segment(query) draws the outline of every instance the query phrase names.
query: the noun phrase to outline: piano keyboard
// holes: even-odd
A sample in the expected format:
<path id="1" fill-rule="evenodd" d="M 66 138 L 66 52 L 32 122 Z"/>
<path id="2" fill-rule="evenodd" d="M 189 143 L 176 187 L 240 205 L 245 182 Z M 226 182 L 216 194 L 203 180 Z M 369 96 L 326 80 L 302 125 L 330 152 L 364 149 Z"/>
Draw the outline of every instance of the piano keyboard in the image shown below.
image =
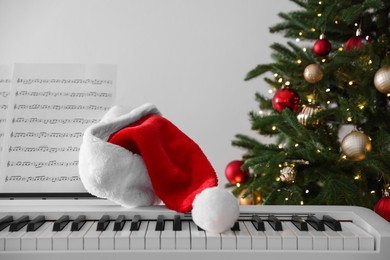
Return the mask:
<path id="1" fill-rule="evenodd" d="M 266 257 L 273 259 L 358 259 L 390 259 L 390 224 L 368 209 L 344 206 L 241 206 L 239 219 L 230 230 L 220 234 L 209 233 L 197 227 L 191 219 L 191 214 L 181 214 L 159 206 L 127 209 L 104 200 L 0 200 L 0 259 L 86 259 L 131 259 L 153 259 L 157 257 L 193 259 L 228 259 Z"/>

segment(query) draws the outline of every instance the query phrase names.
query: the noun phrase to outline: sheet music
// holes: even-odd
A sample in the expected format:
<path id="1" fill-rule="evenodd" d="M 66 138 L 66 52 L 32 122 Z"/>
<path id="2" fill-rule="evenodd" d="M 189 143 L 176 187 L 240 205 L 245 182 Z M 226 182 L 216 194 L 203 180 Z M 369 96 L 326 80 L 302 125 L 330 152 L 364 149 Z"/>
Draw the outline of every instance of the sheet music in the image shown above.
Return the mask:
<path id="1" fill-rule="evenodd" d="M 1 158 L 1 153 L 3 149 L 3 143 L 4 131 L 6 123 L 6 119 L 10 89 L 12 74 L 12 66 L 10 65 L 0 65 L 0 160 Z"/>
<path id="2" fill-rule="evenodd" d="M 96 123 L 113 104 L 115 92 L 116 67 L 112 65 L 90 65 L 22 64 L 16 64 L 14 69 L 8 108 L 1 167 L 0 191 L 5 193 L 28 192 L 85 192 L 78 174 L 78 156 L 84 130 L 90 125 Z"/>

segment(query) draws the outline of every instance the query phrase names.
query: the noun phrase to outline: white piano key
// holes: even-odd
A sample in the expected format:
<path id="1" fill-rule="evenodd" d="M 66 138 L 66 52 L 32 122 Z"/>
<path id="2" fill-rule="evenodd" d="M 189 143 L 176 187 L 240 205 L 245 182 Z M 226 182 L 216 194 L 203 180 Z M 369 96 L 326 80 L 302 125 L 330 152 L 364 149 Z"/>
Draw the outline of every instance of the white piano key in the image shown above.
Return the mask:
<path id="1" fill-rule="evenodd" d="M 313 240 L 311 234 L 307 231 L 301 231 L 291 222 L 284 222 L 285 226 L 287 226 L 295 235 L 297 239 L 297 249 L 300 250 L 312 250 L 313 248 Z"/>
<path id="2" fill-rule="evenodd" d="M 21 239 L 21 250 L 37 250 L 37 237 L 45 230 L 50 227 L 51 223 L 50 222 L 46 222 L 35 231 L 31 232 L 26 232 L 26 233 Z"/>
<path id="3" fill-rule="evenodd" d="M 283 231 L 279 231 L 282 237 L 282 248 L 285 250 L 297 250 L 297 238 L 295 234 L 287 227 L 286 222 L 282 222 Z"/>
<path id="4" fill-rule="evenodd" d="M 173 221 L 165 221 L 165 226 L 164 231 L 161 231 L 161 249 L 164 250 L 175 249 L 176 245 L 175 244 L 175 231 L 173 231 Z"/>
<path id="5" fill-rule="evenodd" d="M 92 226 L 94 222 L 92 221 L 86 221 L 86 222 L 79 231 L 73 231 L 68 237 L 68 246 L 69 250 L 83 250 L 84 248 L 84 236 L 87 232 Z"/>
<path id="6" fill-rule="evenodd" d="M 190 226 L 191 242 L 191 249 L 194 250 L 205 250 L 206 248 L 206 236 L 205 231 L 199 231 L 197 226 L 194 222 L 190 222 Z"/>
<path id="7" fill-rule="evenodd" d="M 52 222 L 49 227 L 44 230 L 37 238 L 37 250 L 39 251 L 52 250 L 52 237 L 58 232 L 54 232 L 52 231 L 54 223 Z"/>
<path id="8" fill-rule="evenodd" d="M 205 230 L 206 242 L 206 249 L 209 250 L 216 250 L 221 249 L 221 235 L 218 233 L 213 233 L 206 231 Z"/>
<path id="9" fill-rule="evenodd" d="M 347 228 L 357 236 L 359 240 L 359 250 L 366 251 L 370 251 L 375 250 L 375 242 L 374 237 L 367 232 L 363 230 L 359 227 L 354 224 L 355 223 L 347 222 L 343 222 L 342 225 L 343 228 Z"/>
<path id="10" fill-rule="evenodd" d="M 330 229 L 329 227 L 325 226 L 325 231 L 323 231 L 323 235 L 324 234 L 327 236 L 328 240 L 328 250 L 335 250 L 333 251 L 343 250 L 344 245 L 343 242 L 343 237 L 337 232 Z"/>
<path id="11" fill-rule="evenodd" d="M 157 231 L 155 230 L 157 223 L 157 221 L 149 221 L 149 223 L 147 231 L 145 235 L 145 248 L 146 250 L 155 249 L 159 249 L 161 248 L 160 243 L 161 231 Z"/>
<path id="12" fill-rule="evenodd" d="M 313 250 L 328 250 L 328 238 L 322 231 L 318 231 L 311 226 L 312 225 L 308 225 L 308 231 L 311 235 L 313 240 Z"/>
<path id="13" fill-rule="evenodd" d="M 254 250 L 266 250 L 267 248 L 267 237 L 264 232 L 265 231 L 258 231 L 253 225 L 251 221 L 244 221 L 245 226 L 247 229 L 251 237 L 251 248 Z"/>
<path id="14" fill-rule="evenodd" d="M 176 236 L 176 249 L 187 249 L 187 250 L 191 249 L 191 240 L 190 225 L 188 221 L 183 221 L 182 224 L 182 230 L 178 231 L 177 230 L 175 234 Z"/>
<path id="15" fill-rule="evenodd" d="M 236 249 L 239 250 L 250 250 L 252 247 L 252 239 L 250 234 L 244 223 L 245 222 L 239 222 L 240 230 L 241 231 L 235 231 L 236 237 Z"/>
<path id="16" fill-rule="evenodd" d="M 98 222 L 96 222 L 98 221 L 94 222 L 90 229 L 88 230 L 84 236 L 84 249 L 87 250 L 98 250 L 99 248 L 99 237 L 101 233 L 101 231 L 96 231 Z"/>
<path id="17" fill-rule="evenodd" d="M 338 233 L 342 236 L 344 241 L 343 244 L 344 245 L 343 249 L 346 250 L 358 250 L 359 248 L 359 242 L 358 238 L 354 233 L 350 231 L 348 227 L 341 222 L 342 231 L 338 231 Z"/>
<path id="18" fill-rule="evenodd" d="M 0 231 L 0 251 L 4 251 L 5 249 L 5 238 L 9 233 L 9 228 L 7 227 Z"/>
<path id="19" fill-rule="evenodd" d="M 18 231 L 14 232 L 9 232 L 8 236 L 6 236 L 5 245 L 5 251 L 20 251 L 21 249 L 21 237 L 26 234 L 27 226 L 26 224 L 23 228 Z"/>
<path id="20" fill-rule="evenodd" d="M 237 246 L 236 243 L 237 243 L 236 238 L 235 232 L 230 230 L 226 230 L 228 231 L 223 232 L 220 234 L 221 238 L 221 249 L 226 250 L 235 250 Z"/>
<path id="21" fill-rule="evenodd" d="M 69 224 L 65 226 L 63 230 L 56 232 L 55 233 L 52 238 L 52 242 L 53 250 L 68 250 L 68 237 L 71 233 L 71 223 L 67 223 Z"/>
<path id="22" fill-rule="evenodd" d="M 115 222 L 111 220 L 106 229 L 107 230 L 102 231 L 99 237 L 99 249 L 102 250 L 113 250 L 114 248 L 114 240 L 116 232 L 117 231 L 113 231 L 114 226 Z"/>
<path id="23" fill-rule="evenodd" d="M 114 240 L 115 240 L 115 249 L 118 250 L 126 250 L 130 249 L 130 240 L 131 230 L 130 232 L 131 221 L 126 221 L 124 225 L 122 230 L 116 232 Z"/>
<path id="24" fill-rule="evenodd" d="M 145 236 L 148 229 L 148 221 L 141 221 L 140 225 L 139 230 L 135 231 L 132 231 L 130 237 L 130 249 L 145 249 Z"/>
<path id="25" fill-rule="evenodd" d="M 264 234 L 266 235 L 267 241 L 267 249 L 270 250 L 281 250 L 282 248 L 282 237 L 280 232 L 273 229 L 268 222 L 264 222 L 265 229 Z"/>

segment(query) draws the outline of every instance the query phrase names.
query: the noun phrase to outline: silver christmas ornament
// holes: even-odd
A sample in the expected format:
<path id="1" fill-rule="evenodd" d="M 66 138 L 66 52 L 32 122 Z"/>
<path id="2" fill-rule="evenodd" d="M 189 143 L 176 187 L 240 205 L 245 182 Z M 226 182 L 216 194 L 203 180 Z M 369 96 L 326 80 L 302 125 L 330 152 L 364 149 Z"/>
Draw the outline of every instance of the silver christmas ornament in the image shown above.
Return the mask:
<path id="1" fill-rule="evenodd" d="M 382 93 L 385 94 L 389 94 L 390 92 L 390 66 L 386 66 L 379 69 L 376 73 L 374 77 L 374 84 L 377 90 Z"/>
<path id="2" fill-rule="evenodd" d="M 371 147 L 371 142 L 368 136 L 358 131 L 354 130 L 352 132 L 346 135 L 343 139 L 341 143 L 341 147 L 342 151 L 347 157 L 349 159 L 355 161 L 360 161 L 365 159 L 366 157 L 366 153 L 371 151 L 372 145 Z"/>

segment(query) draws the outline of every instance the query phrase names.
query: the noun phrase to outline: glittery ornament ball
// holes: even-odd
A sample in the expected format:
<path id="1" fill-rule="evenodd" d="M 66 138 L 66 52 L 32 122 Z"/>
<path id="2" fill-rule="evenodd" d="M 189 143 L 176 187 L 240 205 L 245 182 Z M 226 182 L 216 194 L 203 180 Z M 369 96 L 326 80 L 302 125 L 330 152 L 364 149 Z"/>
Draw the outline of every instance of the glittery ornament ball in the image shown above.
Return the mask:
<path id="1" fill-rule="evenodd" d="M 385 94 L 389 94 L 390 92 L 390 66 L 386 66 L 379 69 L 376 73 L 374 77 L 374 84 L 377 90 L 382 93 Z"/>
<path id="2" fill-rule="evenodd" d="M 280 180 L 284 182 L 291 183 L 295 182 L 296 172 L 297 174 L 295 167 L 293 166 L 284 166 L 280 171 Z"/>
<path id="3" fill-rule="evenodd" d="M 324 76 L 324 72 L 321 66 L 317 64 L 309 64 L 305 69 L 303 74 L 306 81 L 310 83 L 316 83 L 322 80 L 323 76 Z"/>

